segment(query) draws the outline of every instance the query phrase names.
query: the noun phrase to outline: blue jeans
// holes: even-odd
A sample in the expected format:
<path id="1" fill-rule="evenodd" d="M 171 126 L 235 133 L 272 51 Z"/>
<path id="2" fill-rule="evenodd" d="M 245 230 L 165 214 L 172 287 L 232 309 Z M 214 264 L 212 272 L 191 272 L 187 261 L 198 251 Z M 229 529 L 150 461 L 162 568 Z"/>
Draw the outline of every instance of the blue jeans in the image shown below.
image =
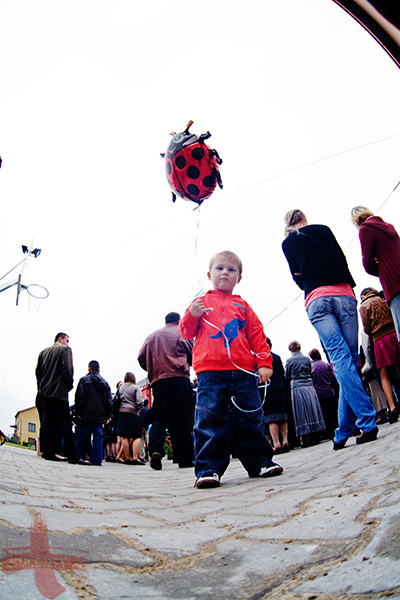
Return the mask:
<path id="1" fill-rule="evenodd" d="M 101 466 L 103 457 L 103 425 L 84 421 L 79 424 L 77 429 L 76 450 L 79 458 L 85 458 L 85 452 L 87 439 L 92 435 L 93 436 L 89 458 L 90 462 L 95 465 Z"/>
<path id="2" fill-rule="evenodd" d="M 400 293 L 398 293 L 391 299 L 389 305 L 394 323 L 398 340 L 400 341 Z"/>
<path id="3" fill-rule="evenodd" d="M 235 370 L 231 371 L 209 371 L 198 373 L 198 383 L 194 430 L 195 450 L 195 472 L 197 477 L 213 473 L 222 476 L 229 464 L 232 444 L 237 456 L 250 476 L 258 475 L 262 466 L 270 466 L 276 463 L 272 462 L 273 451 L 263 432 L 263 412 L 256 377 L 244 372 Z"/>
<path id="4" fill-rule="evenodd" d="M 369 398 L 363 388 L 361 380 L 357 371 L 358 355 L 358 326 L 357 303 L 354 298 L 343 296 L 330 296 L 316 299 L 309 304 L 307 312 L 310 321 L 316 330 L 333 366 L 334 373 L 340 387 L 338 409 L 338 427 L 335 432 L 335 440 L 339 443 L 343 443 L 354 433 L 355 425 L 363 432 L 368 432 L 376 427 L 375 420 L 376 412 Z"/>

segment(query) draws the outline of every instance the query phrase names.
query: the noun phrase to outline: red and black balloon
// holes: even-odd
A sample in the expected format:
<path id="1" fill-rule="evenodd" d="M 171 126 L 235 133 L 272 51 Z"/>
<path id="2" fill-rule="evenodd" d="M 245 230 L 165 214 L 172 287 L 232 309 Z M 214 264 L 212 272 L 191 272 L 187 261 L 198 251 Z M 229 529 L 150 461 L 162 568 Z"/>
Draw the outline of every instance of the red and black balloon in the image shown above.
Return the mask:
<path id="1" fill-rule="evenodd" d="M 218 184 L 222 190 L 223 186 L 218 166 L 223 163 L 216 150 L 209 148 L 205 142 L 212 135 L 208 132 L 199 136 L 188 132 L 194 121 L 190 121 L 184 131 L 180 133 L 172 133 L 172 139 L 165 154 L 161 154 L 165 159 L 165 166 L 167 179 L 172 190 L 172 198 L 174 202 L 177 196 L 194 202 L 199 205 L 212 194 Z"/>

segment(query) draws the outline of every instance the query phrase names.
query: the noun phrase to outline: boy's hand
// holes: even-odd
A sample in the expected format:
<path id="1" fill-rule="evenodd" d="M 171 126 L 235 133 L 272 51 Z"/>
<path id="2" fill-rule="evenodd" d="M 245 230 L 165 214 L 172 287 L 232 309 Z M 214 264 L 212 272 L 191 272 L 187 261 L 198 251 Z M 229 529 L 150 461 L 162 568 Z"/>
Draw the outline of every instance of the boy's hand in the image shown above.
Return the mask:
<path id="1" fill-rule="evenodd" d="M 207 310 L 201 298 L 197 298 L 192 304 L 190 307 L 189 311 L 192 316 L 196 317 L 200 317 L 207 312 Z"/>
<path id="2" fill-rule="evenodd" d="M 257 372 L 260 378 L 260 383 L 266 383 L 273 373 L 273 369 L 269 367 L 259 367 Z"/>

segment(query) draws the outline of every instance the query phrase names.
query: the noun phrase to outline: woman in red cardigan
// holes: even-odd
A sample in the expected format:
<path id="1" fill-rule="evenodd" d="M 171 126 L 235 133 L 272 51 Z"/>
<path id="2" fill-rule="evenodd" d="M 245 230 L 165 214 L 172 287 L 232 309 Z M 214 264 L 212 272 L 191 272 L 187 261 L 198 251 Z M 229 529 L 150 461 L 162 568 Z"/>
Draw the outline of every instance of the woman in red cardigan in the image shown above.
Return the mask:
<path id="1" fill-rule="evenodd" d="M 386 301 L 390 308 L 392 315 L 398 339 L 400 342 L 400 238 L 393 225 L 387 223 L 381 218 L 375 215 L 367 208 L 363 206 L 357 206 L 352 209 L 351 214 L 352 221 L 359 231 L 359 237 L 361 245 L 363 266 L 368 274 L 379 277 Z"/>

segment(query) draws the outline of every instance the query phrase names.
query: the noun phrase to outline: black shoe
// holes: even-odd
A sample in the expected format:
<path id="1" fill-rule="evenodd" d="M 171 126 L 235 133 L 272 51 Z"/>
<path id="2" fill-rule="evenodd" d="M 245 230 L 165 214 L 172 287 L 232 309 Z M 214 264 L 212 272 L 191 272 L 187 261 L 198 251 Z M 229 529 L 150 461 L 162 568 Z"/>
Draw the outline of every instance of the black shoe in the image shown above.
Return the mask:
<path id="1" fill-rule="evenodd" d="M 370 431 L 361 433 L 362 434 L 357 437 L 356 438 L 356 442 L 357 444 L 361 444 L 376 440 L 379 429 L 376 427 L 371 430 Z"/>
<path id="2" fill-rule="evenodd" d="M 52 455 L 42 454 L 42 458 L 49 461 L 60 462 L 61 462 L 61 459 L 56 456 L 57 455 Z"/>
<path id="3" fill-rule="evenodd" d="M 380 416 L 376 421 L 376 424 L 379 425 L 383 424 L 387 422 L 388 422 L 388 418 L 385 413 L 384 415 Z"/>
<path id="4" fill-rule="evenodd" d="M 162 458 L 160 453 L 156 452 L 155 452 L 151 455 L 150 462 L 150 467 L 155 470 L 161 470 L 162 468 Z"/>
<path id="5" fill-rule="evenodd" d="M 336 442 L 335 438 L 334 440 L 333 438 L 333 450 L 338 451 L 336 450 L 340 450 L 344 448 L 347 440 L 341 443 Z"/>
<path id="6" fill-rule="evenodd" d="M 396 407 L 393 411 L 389 412 L 388 419 L 389 423 L 392 424 L 398 421 L 399 417 Z"/>

